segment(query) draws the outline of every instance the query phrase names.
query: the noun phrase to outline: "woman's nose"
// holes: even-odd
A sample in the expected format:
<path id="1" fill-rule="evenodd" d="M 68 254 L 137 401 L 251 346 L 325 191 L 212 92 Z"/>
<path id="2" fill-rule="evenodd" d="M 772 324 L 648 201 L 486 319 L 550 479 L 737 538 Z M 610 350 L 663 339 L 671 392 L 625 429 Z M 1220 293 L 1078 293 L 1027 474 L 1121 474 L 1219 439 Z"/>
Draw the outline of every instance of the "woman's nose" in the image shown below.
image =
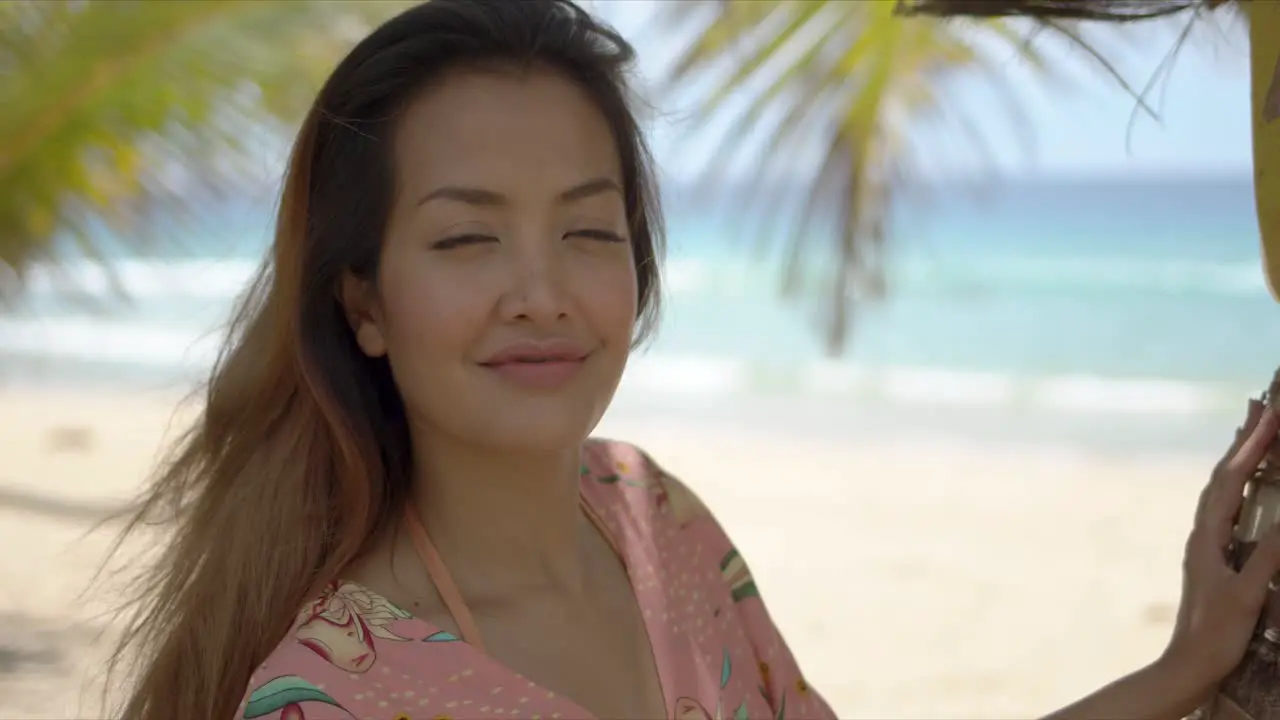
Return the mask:
<path id="1" fill-rule="evenodd" d="M 539 251 L 520 253 L 515 257 L 511 283 L 503 302 L 502 314 L 506 320 L 514 321 L 521 320 L 530 321 L 536 324 L 550 324 L 568 316 L 566 294 L 563 287 L 563 273 L 554 252 L 539 249 Z"/>

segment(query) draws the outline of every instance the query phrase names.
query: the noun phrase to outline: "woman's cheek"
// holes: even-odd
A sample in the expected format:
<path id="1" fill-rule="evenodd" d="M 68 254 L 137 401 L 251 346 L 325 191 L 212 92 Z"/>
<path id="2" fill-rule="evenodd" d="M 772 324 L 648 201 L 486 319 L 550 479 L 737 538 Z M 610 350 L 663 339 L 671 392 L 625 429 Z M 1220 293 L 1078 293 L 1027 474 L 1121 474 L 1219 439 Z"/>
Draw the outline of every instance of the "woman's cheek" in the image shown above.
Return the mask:
<path id="1" fill-rule="evenodd" d="M 583 301 L 592 312 L 607 313 L 611 317 L 626 318 L 628 322 L 633 321 L 636 310 L 637 281 L 634 264 L 628 248 L 626 254 L 620 252 L 592 257 L 578 266 L 575 284 L 585 289 Z"/>

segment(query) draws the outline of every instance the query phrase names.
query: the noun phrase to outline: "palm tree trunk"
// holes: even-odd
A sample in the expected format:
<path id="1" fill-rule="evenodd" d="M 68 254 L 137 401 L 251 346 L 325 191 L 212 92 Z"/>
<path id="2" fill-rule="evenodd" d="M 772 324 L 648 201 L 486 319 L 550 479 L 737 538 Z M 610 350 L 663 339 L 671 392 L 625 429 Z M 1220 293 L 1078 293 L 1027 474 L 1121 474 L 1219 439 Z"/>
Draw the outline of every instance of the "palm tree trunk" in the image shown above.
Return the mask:
<path id="1" fill-rule="evenodd" d="M 1273 296 L 1280 301 L 1280 3 L 1255 1 L 1246 6 L 1250 15 L 1250 29 L 1252 84 L 1253 151 L 1257 212 L 1262 243 L 1265 273 Z"/>

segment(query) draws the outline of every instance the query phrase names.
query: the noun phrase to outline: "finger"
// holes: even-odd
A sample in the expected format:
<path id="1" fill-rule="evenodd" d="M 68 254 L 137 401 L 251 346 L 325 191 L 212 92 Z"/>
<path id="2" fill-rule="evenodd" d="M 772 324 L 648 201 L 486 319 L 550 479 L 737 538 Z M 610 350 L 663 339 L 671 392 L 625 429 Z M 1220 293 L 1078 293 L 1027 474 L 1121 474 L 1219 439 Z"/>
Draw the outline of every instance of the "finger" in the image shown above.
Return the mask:
<path id="1" fill-rule="evenodd" d="M 1277 431 L 1280 427 L 1280 418 L 1274 408 L 1268 407 L 1261 414 L 1259 419 L 1247 434 L 1247 438 L 1228 458 L 1223 470 L 1230 474 L 1247 476 L 1255 470 L 1264 457 L 1269 446 L 1276 437 Z"/>
<path id="2" fill-rule="evenodd" d="M 1245 440 L 1228 459 L 1225 465 L 1215 470 L 1205 491 L 1193 535 L 1198 535 L 1197 543 L 1205 558 L 1213 557 L 1217 563 L 1223 560 L 1223 552 L 1230 542 L 1235 521 L 1243 501 L 1244 488 L 1265 455 L 1280 426 L 1280 415 L 1268 408 L 1257 421 Z"/>
<path id="3" fill-rule="evenodd" d="M 1246 420 L 1236 431 L 1232 444 L 1224 458 L 1228 458 L 1236 452 L 1260 421 L 1267 405 L 1260 400 L 1252 397 L 1247 404 Z"/>
<path id="4" fill-rule="evenodd" d="M 1245 420 L 1242 425 L 1236 429 L 1232 442 L 1215 468 L 1215 472 L 1224 467 L 1239 453 L 1242 447 L 1255 431 L 1265 414 L 1275 411 L 1258 399 L 1249 399 Z"/>
<path id="5" fill-rule="evenodd" d="M 1261 609 L 1271 581 L 1280 571 L 1280 530 L 1272 529 L 1259 542 L 1237 578 L 1241 600 L 1249 610 L 1255 612 Z"/>
<path id="6" fill-rule="evenodd" d="M 1202 520 L 1206 525 L 1214 526 L 1234 518 L 1241 504 L 1244 487 L 1265 456 L 1280 427 L 1280 418 L 1273 409 L 1267 408 L 1247 436 L 1223 466 L 1213 473 L 1205 495 L 1204 516 Z"/>
<path id="7" fill-rule="evenodd" d="M 1232 444 L 1226 457 L 1231 457 L 1251 434 L 1260 421 L 1268 405 L 1256 398 L 1251 398 L 1248 402 L 1245 422 L 1237 430 Z"/>
<path id="8" fill-rule="evenodd" d="M 1259 399 L 1249 399 L 1245 421 L 1236 431 L 1231 444 L 1227 451 L 1215 467 L 1209 483 L 1207 483 L 1200 496 L 1197 508 L 1197 516 L 1201 515 L 1213 496 L 1218 485 L 1214 481 L 1219 475 L 1223 468 L 1239 451 L 1241 447 L 1254 431 L 1261 419 L 1266 406 Z"/>

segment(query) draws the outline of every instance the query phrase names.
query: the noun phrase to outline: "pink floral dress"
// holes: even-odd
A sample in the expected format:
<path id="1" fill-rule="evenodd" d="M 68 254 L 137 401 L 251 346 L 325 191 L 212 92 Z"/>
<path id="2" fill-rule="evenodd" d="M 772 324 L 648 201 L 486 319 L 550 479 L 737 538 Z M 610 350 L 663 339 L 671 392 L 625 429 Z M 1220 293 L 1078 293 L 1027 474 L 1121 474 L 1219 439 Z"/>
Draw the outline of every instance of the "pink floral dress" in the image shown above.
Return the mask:
<path id="1" fill-rule="evenodd" d="M 688 487 L 666 474 L 634 445 L 593 439 L 585 445 L 581 485 L 582 499 L 624 560 L 647 629 L 670 719 L 692 720 L 760 718 L 835 718 L 833 711 L 808 684 L 768 614 L 745 562 L 718 523 Z M 571 701 L 533 683 L 466 642 L 419 619 L 366 588 L 339 579 L 300 611 L 293 628 L 255 673 L 235 718 L 279 720 L 460 720 L 464 718 L 588 718 L 592 715 Z"/>

